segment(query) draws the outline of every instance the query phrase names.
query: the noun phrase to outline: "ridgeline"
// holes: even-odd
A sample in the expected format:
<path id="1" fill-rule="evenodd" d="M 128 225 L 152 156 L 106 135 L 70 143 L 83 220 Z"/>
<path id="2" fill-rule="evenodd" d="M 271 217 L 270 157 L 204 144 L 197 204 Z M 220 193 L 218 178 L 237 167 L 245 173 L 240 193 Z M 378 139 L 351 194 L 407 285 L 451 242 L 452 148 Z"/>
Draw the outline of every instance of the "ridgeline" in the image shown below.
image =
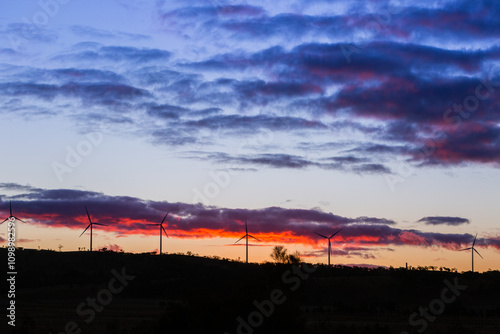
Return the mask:
<path id="1" fill-rule="evenodd" d="M 343 334 L 370 333 L 453 333 L 490 334 L 500 332 L 500 271 L 459 273 L 440 271 L 350 267 L 303 264 L 298 266 L 285 264 L 249 264 L 223 259 L 171 254 L 158 255 L 120 253 L 108 251 L 84 252 L 58 252 L 41 250 L 17 249 L 16 254 L 17 277 L 15 287 L 16 327 L 8 326 L 4 315 L 0 333 L 96 333 L 219 333 L 290 333 L 339 333 Z M 0 255 L 7 263 L 7 249 L 1 248 Z M 2 294 L 9 292 L 6 285 Z M 9 306 L 3 301 L 4 311 Z"/>

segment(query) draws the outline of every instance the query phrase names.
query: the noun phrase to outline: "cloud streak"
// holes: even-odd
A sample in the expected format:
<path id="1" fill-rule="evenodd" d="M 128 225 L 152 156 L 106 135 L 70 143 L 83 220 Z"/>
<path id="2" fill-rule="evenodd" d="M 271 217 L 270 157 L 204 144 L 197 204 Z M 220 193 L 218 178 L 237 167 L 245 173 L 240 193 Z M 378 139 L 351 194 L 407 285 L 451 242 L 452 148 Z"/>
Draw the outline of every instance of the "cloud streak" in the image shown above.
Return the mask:
<path id="1" fill-rule="evenodd" d="M 78 190 L 62 189 L 44 189 L 12 184 L 0 184 L 0 189 L 22 191 L 18 195 L 12 196 L 13 204 L 17 215 L 31 224 L 51 228 L 68 228 L 80 231 L 88 224 L 84 206 L 88 207 L 94 221 L 105 224 L 101 229 L 122 236 L 133 235 L 156 234 L 156 230 L 147 224 L 157 223 L 166 212 L 171 212 L 165 223 L 170 235 L 177 238 L 198 239 L 219 238 L 239 238 L 244 230 L 244 223 L 246 219 L 253 235 L 267 243 L 288 243 L 301 244 L 321 250 L 323 239 L 318 238 L 315 232 L 328 234 L 342 226 L 342 232 L 334 239 L 341 249 L 339 255 L 371 258 L 377 249 L 397 246 L 420 247 L 440 247 L 451 250 L 457 250 L 468 244 L 473 236 L 468 234 L 432 233 L 398 228 L 396 222 L 388 218 L 368 217 L 346 217 L 313 209 L 289 209 L 278 207 L 270 207 L 259 209 L 249 209 L 210 207 L 198 204 L 159 202 L 124 196 L 109 196 L 101 193 Z M 490 247 L 500 251 L 499 237 L 478 238 L 478 247 Z M 453 222 L 467 220 L 459 217 L 426 217 L 425 221 Z M 6 196 L 2 195 L 0 208 L 4 216 L 8 214 L 8 202 Z"/>
<path id="2" fill-rule="evenodd" d="M 428 225 L 442 225 L 457 226 L 465 224 L 470 224 L 470 222 L 468 219 L 459 217 L 448 217 L 438 216 L 435 216 L 431 217 L 424 217 L 417 222 L 421 222 Z"/>

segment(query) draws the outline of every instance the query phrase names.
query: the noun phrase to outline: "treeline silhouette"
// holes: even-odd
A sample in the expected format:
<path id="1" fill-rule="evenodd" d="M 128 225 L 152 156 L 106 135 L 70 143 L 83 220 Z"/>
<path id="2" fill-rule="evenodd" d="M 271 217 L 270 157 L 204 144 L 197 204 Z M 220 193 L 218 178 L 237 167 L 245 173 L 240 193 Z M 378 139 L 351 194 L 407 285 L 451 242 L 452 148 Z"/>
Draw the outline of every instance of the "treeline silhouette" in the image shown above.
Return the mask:
<path id="1" fill-rule="evenodd" d="M 73 320 L 84 333 L 230 333 L 309 333 L 313 334 L 330 333 L 416 333 L 418 328 L 409 324 L 409 316 L 441 296 L 446 280 L 453 282 L 456 278 L 460 284 L 467 287 L 434 321 L 429 321 L 425 333 L 496 333 L 500 327 L 500 271 L 455 273 L 449 271 L 397 268 L 371 268 L 317 265 L 319 266 L 268 263 L 260 264 L 247 264 L 226 259 L 200 257 L 192 255 L 166 254 L 162 255 L 121 253 L 108 251 L 94 252 L 61 252 L 26 249 L 15 251 L 18 270 L 16 286 L 17 326 L 1 333 L 64 333 L 66 324 Z M 122 270 L 135 278 L 101 310 L 89 324 L 76 313 L 77 306 L 107 287 L 112 276 L 111 269 Z M 273 291 L 281 291 L 281 303 L 274 303 L 271 309 Z M 0 249 L 1 256 L 6 259 L 6 249 Z M 255 304 L 265 305 L 263 312 Z M 254 312 L 260 312 L 262 320 Z"/>

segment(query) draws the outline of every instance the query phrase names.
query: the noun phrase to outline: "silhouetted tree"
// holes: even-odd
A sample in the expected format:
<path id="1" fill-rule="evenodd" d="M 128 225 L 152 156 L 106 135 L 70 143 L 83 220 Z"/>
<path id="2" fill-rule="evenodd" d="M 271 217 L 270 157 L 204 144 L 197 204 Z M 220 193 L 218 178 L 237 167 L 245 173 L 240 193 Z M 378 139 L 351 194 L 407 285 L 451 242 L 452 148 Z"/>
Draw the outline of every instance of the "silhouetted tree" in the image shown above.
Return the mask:
<path id="1" fill-rule="evenodd" d="M 287 251 L 285 247 L 283 246 L 275 246 L 271 254 L 271 258 L 276 262 L 279 263 L 286 263 L 287 261 Z"/>
<path id="2" fill-rule="evenodd" d="M 279 245 L 281 246 L 275 246 L 271 254 L 271 258 L 277 263 L 292 264 L 297 264 L 301 262 L 300 256 L 299 252 L 296 251 L 295 253 L 291 254 L 287 254 L 287 249 L 283 246 Z"/>

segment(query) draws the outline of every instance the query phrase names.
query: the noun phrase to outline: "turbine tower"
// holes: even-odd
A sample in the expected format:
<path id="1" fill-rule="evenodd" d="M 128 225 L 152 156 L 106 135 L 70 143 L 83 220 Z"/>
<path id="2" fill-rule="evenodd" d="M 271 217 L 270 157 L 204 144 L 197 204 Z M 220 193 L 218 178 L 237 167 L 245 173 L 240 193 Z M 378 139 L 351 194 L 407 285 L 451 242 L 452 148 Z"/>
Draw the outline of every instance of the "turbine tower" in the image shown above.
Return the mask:
<path id="1" fill-rule="evenodd" d="M 8 220 L 18 220 L 24 223 L 27 223 L 25 222 L 19 218 L 13 215 L 12 210 L 12 204 L 10 200 L 10 216 L 8 217 L 0 223 L 1 224 Z"/>
<path id="2" fill-rule="evenodd" d="M 328 266 L 330 266 L 330 262 L 331 246 L 331 239 L 343 229 L 339 229 L 338 231 L 333 234 L 329 237 L 326 236 L 315 232 L 314 233 L 324 238 L 328 239 Z"/>
<path id="3" fill-rule="evenodd" d="M 468 248 L 460 250 L 461 251 L 471 250 L 472 256 L 472 272 L 474 272 L 474 252 L 475 252 L 482 258 L 483 258 L 479 252 L 474 248 L 477 236 L 477 233 L 476 235 L 473 242 L 472 246 Z"/>
<path id="4" fill-rule="evenodd" d="M 247 223 L 246 219 L 245 221 L 245 230 L 246 234 L 241 238 L 237 241 L 234 243 L 237 243 L 244 238 L 246 238 L 246 263 L 248 263 L 248 238 L 250 237 L 259 241 L 261 241 L 261 240 L 253 236 L 248 234 Z"/>
<path id="5" fill-rule="evenodd" d="M 87 230 L 90 226 L 90 251 L 92 251 L 92 239 L 93 225 L 106 226 L 106 225 L 98 223 L 96 223 L 92 222 L 91 218 L 88 211 L 87 207 L 85 206 L 86 213 L 89 221 L 89 225 L 86 228 L 82 233 L 80 236 L 81 237 Z"/>
<path id="6" fill-rule="evenodd" d="M 159 226 L 160 230 L 159 232 L 160 234 L 160 249 L 159 253 L 161 256 L 162 252 L 162 232 L 164 232 L 168 239 L 168 235 L 166 231 L 163 226 L 163 224 L 169 213 L 168 211 L 167 214 L 166 214 L 161 222 L 162 223 L 156 224 L 148 224 L 150 225 Z"/>

